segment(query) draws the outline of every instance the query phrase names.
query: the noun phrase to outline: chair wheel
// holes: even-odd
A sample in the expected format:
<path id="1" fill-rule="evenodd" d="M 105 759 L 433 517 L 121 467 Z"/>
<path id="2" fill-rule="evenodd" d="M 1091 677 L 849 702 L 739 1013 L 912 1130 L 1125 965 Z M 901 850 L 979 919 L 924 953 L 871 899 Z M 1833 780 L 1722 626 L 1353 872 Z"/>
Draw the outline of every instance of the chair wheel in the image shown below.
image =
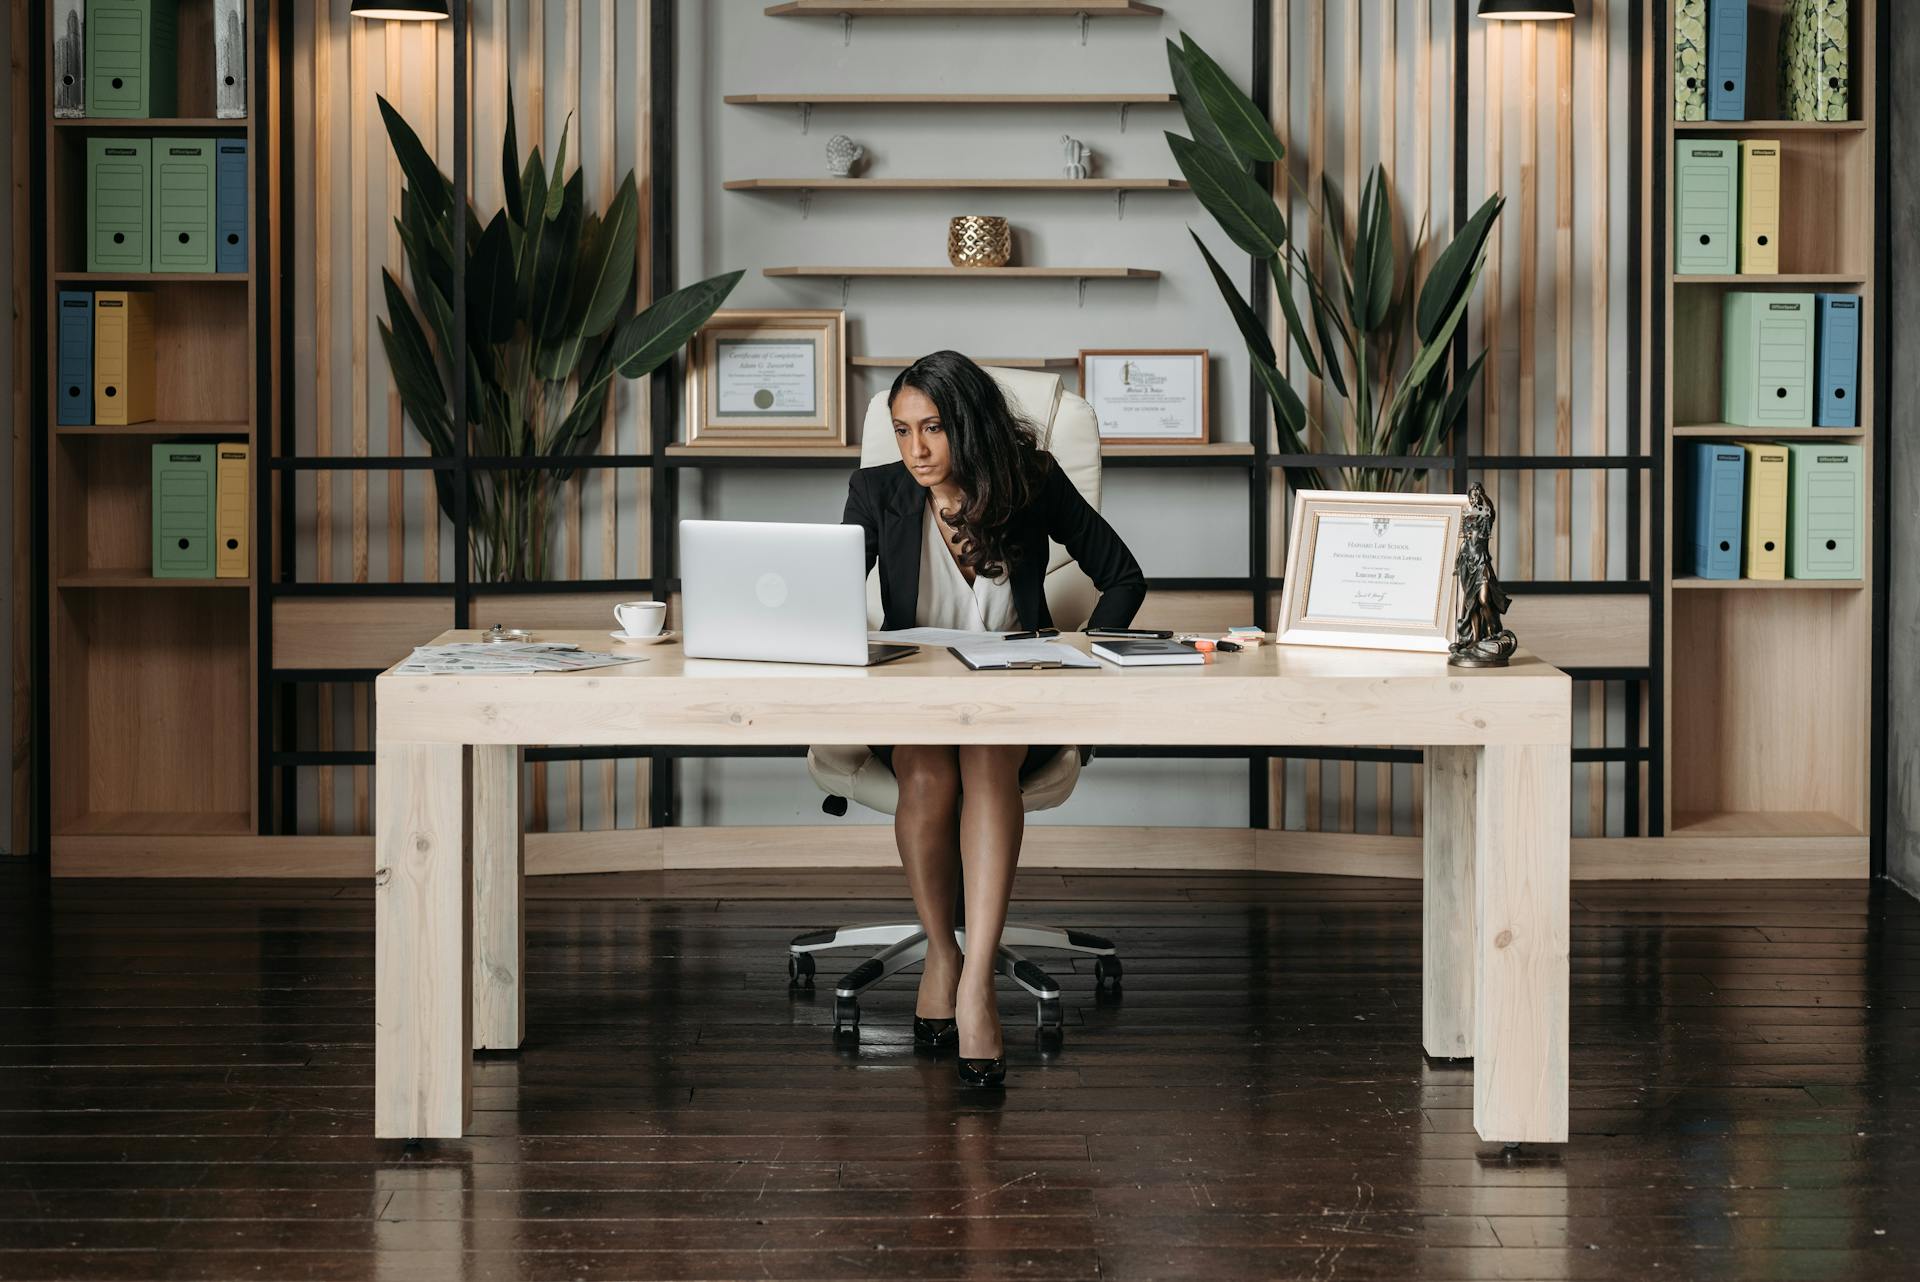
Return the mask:
<path id="1" fill-rule="evenodd" d="M 1042 1059 L 1051 1059 L 1060 1055 L 1064 1047 L 1064 1037 L 1063 1030 L 1057 1026 L 1052 1028 L 1043 1027 L 1037 1030 L 1035 1035 L 1036 1049 Z"/>
<path id="2" fill-rule="evenodd" d="M 1097 989 L 1110 986 L 1115 989 L 1120 988 L 1123 972 L 1123 966 L 1118 956 L 1109 956 L 1097 957 L 1094 968 Z"/>
<path id="3" fill-rule="evenodd" d="M 814 958 L 810 953 L 789 953 L 788 964 L 790 986 L 811 986 L 816 970 Z"/>
<path id="4" fill-rule="evenodd" d="M 1042 1030 L 1051 1030 L 1057 1033 L 1062 1028 L 1064 1023 L 1061 1002 L 1057 999 L 1048 999 L 1036 1002 L 1037 1025 Z"/>
<path id="5" fill-rule="evenodd" d="M 860 1008 L 857 999 L 836 997 L 834 1011 L 834 1026 L 836 1034 L 845 1030 L 857 1030 L 860 1022 Z"/>

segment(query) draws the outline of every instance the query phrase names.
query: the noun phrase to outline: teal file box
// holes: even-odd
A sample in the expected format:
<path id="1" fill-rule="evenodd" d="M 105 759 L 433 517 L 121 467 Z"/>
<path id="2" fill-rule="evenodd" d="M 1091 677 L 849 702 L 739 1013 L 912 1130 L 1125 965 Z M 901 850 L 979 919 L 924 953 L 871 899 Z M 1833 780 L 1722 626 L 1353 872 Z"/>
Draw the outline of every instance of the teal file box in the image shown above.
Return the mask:
<path id="1" fill-rule="evenodd" d="M 1789 515 L 1787 573 L 1791 579 L 1862 579 L 1864 487 L 1863 451 L 1860 445 L 1790 444 Z"/>
<path id="2" fill-rule="evenodd" d="M 215 576 L 215 447 L 207 444 L 174 444 L 156 444 L 152 448 L 152 571 L 155 578 L 211 578 Z"/>
<path id="3" fill-rule="evenodd" d="M 1812 294 L 1730 290 L 1723 301 L 1722 419 L 1729 424 L 1765 428 L 1811 427 L 1813 423 L 1815 300 Z"/>
<path id="4" fill-rule="evenodd" d="M 1728 140 L 1682 139 L 1675 147 L 1675 271 L 1681 275 L 1735 274 L 1739 191 L 1737 144 Z"/>
<path id="5" fill-rule="evenodd" d="M 1674 63 L 1674 115 L 1678 121 L 1701 121 L 1707 118 L 1706 56 L 1707 38 L 1707 0 L 1675 0 Z"/>
<path id="6" fill-rule="evenodd" d="M 1708 24 L 1708 118 L 1717 121 L 1739 121 L 1745 119 L 1748 52 L 1748 20 L 1749 0 L 1712 0 Z"/>
<path id="7" fill-rule="evenodd" d="M 1679 572 L 1709 579 L 1731 580 L 1740 578 L 1741 566 L 1746 453 L 1740 445 L 1691 443 L 1676 454 L 1684 479 L 1679 494 L 1686 506 L 1682 521 L 1683 537 L 1677 541 Z"/>
<path id="8" fill-rule="evenodd" d="M 217 141 L 216 178 L 216 271 L 237 273 L 248 271 L 248 142 L 242 138 L 223 138 Z"/>
<path id="9" fill-rule="evenodd" d="M 154 271 L 191 273 L 215 271 L 215 193 L 216 149 L 212 139 L 183 139 L 162 137 L 153 140 L 152 259 Z"/>
<path id="10" fill-rule="evenodd" d="M 150 241 L 150 200 L 153 144 L 148 139 L 98 138 L 88 139 L 87 192 L 88 214 L 87 271 L 143 274 L 151 270 Z"/>
<path id="11" fill-rule="evenodd" d="M 176 115 L 177 21 L 175 0 L 88 0 L 85 21 L 85 98 L 87 115 L 111 117 L 163 117 Z"/>
<path id="12" fill-rule="evenodd" d="M 93 296 L 88 291 L 62 290 L 58 293 L 58 336 L 56 397 L 57 403 L 56 422 L 60 425 L 90 425 L 93 421 L 93 363 L 94 323 Z"/>

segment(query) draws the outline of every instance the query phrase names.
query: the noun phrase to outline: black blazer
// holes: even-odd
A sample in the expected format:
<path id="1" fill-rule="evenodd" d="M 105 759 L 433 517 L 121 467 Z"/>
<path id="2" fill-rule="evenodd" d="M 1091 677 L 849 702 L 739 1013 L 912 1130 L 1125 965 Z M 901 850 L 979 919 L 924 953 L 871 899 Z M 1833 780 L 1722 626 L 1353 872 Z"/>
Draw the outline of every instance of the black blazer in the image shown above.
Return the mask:
<path id="1" fill-rule="evenodd" d="M 1010 573 L 1011 602 L 1023 629 L 1052 627 L 1043 588 L 1051 538 L 1063 545 L 1101 592 L 1088 626 L 1126 627 L 1144 599 L 1147 582 L 1135 559 L 1117 533 L 1087 501 L 1051 457 L 1035 502 L 1017 518 L 1008 544 L 1013 557 Z M 856 470 L 851 480 L 843 522 L 864 528 L 868 571 L 879 562 L 884 629 L 915 627 L 927 491 L 912 476 L 902 461 Z"/>

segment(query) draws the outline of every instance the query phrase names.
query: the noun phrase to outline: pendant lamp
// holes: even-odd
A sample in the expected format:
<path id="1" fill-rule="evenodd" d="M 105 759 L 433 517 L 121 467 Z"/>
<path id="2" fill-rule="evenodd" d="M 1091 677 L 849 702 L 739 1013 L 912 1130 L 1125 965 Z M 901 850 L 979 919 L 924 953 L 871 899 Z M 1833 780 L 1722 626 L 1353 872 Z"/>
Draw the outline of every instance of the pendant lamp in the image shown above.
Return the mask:
<path id="1" fill-rule="evenodd" d="M 1477 13 L 1480 18 L 1498 20 L 1551 20 L 1570 19 L 1575 16 L 1573 0 L 1479 0 Z"/>
<path id="2" fill-rule="evenodd" d="M 400 20 L 447 20 L 450 16 L 447 0 L 352 0 L 350 11 L 352 16 L 369 19 Z"/>

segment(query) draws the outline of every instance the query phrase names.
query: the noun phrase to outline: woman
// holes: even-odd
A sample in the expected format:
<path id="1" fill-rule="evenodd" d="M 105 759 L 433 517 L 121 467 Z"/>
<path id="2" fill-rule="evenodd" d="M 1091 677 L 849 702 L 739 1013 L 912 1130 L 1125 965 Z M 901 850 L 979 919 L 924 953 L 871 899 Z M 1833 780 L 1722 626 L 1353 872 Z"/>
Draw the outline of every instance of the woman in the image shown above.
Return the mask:
<path id="1" fill-rule="evenodd" d="M 868 569 L 878 560 L 885 629 L 927 626 L 996 632 L 1050 627 L 1044 584 L 1050 538 L 1062 544 L 1102 592 L 1089 625 L 1127 626 L 1145 595 L 1145 577 L 1126 546 L 1038 443 L 1038 432 L 1012 412 L 998 383 L 964 355 L 941 350 L 921 358 L 897 377 L 889 393 L 890 414 L 902 461 L 858 470 L 853 477 L 843 521 L 864 528 Z M 1020 778 L 1052 758 L 1058 747 L 901 745 L 873 749 L 894 771 L 900 791 L 895 821 L 897 843 L 927 944 L 914 1025 L 916 1045 L 958 1046 L 958 1076 L 969 1085 L 999 1085 L 1004 1079 L 1002 1034 L 994 994 L 995 956 L 1006 917 L 1024 826 Z M 964 865 L 967 952 L 963 956 L 954 939 L 957 872 Z"/>

